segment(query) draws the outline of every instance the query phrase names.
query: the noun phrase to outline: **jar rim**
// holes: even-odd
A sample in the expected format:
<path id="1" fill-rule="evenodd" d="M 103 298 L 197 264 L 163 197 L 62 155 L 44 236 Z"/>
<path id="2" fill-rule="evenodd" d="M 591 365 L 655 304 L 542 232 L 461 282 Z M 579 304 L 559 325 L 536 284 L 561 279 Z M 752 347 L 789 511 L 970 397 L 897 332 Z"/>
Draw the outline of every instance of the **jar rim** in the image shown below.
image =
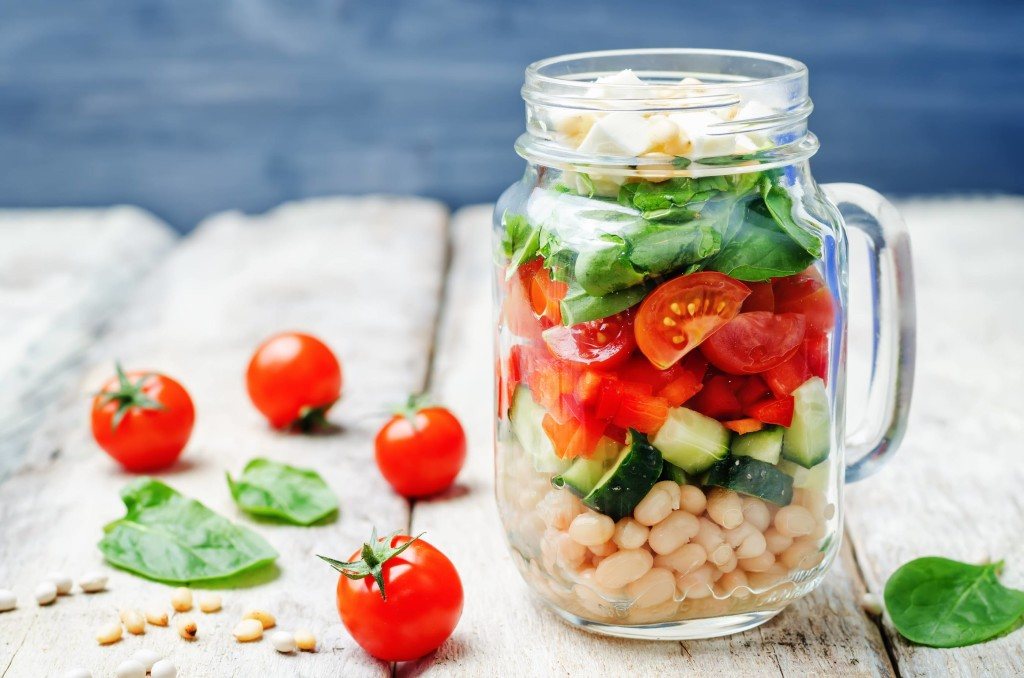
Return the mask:
<path id="1" fill-rule="evenodd" d="M 664 82 L 646 82 L 642 86 L 631 83 L 603 83 L 602 87 L 617 100 L 652 99 L 650 92 L 656 91 L 659 99 L 688 99 L 695 93 L 708 94 L 725 94 L 752 87 L 777 86 L 807 78 L 809 69 L 803 62 L 789 57 L 750 51 L 703 48 L 643 48 L 582 52 L 550 57 L 530 63 L 526 68 L 523 98 L 529 102 L 536 96 L 556 90 L 567 99 L 583 98 L 594 85 L 594 78 L 622 71 L 622 66 L 600 70 L 590 70 L 573 73 L 574 77 L 566 77 L 567 73 L 553 75 L 545 72 L 559 66 L 618 59 L 664 58 L 677 60 L 681 66 L 668 70 L 660 69 L 653 74 L 668 78 L 670 73 L 676 76 L 692 72 L 681 67 L 686 59 L 713 58 L 730 59 L 734 65 L 744 63 L 752 68 L 750 73 L 727 73 L 719 71 L 701 72 L 705 77 L 710 76 L 722 79 L 695 83 L 673 83 L 671 89 L 666 90 Z M 780 72 L 757 75 L 757 66 L 778 68 Z M 648 69 L 632 69 L 640 76 L 653 73 Z M 544 97 L 547 104 L 553 103 L 550 98 Z"/>

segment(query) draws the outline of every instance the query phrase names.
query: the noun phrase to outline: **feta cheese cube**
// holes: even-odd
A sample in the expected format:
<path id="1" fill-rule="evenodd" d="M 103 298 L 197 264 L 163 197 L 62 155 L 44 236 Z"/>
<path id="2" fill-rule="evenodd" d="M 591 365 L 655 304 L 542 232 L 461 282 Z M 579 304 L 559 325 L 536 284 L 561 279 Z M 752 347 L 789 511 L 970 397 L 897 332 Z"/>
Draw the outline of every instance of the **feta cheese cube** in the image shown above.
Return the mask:
<path id="1" fill-rule="evenodd" d="M 593 155 L 604 155 L 633 157 L 647 152 L 654 144 L 651 125 L 648 119 L 639 113 L 627 112 L 615 112 L 598 119 L 590 129 L 578 148 L 580 152 Z"/>
<path id="2" fill-rule="evenodd" d="M 678 146 L 687 150 L 675 154 L 695 159 L 734 154 L 735 142 L 732 134 L 713 134 L 713 126 L 722 123 L 721 119 L 713 113 L 706 111 L 691 111 L 670 114 L 667 118 L 679 128 Z M 666 151 L 674 152 L 668 149 L 666 144 Z"/>

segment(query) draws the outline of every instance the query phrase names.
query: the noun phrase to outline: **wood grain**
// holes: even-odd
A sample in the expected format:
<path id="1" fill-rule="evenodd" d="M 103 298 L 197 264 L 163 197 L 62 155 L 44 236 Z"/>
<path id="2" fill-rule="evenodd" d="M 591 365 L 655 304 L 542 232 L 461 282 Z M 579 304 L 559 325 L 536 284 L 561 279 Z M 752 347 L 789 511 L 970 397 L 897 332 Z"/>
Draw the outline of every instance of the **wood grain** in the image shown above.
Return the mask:
<path id="1" fill-rule="evenodd" d="M 1019 311 L 1024 276 L 1019 257 L 1024 249 L 1024 198 L 1006 198 L 969 201 L 925 200 L 900 204 L 911 230 L 917 278 L 918 306 L 918 367 L 910 425 L 903 446 L 890 465 L 878 475 L 848 489 L 848 525 L 869 589 L 880 594 L 889 575 L 904 562 L 924 555 L 939 555 L 967 561 L 1006 559 L 1005 583 L 1024 589 L 1024 460 L 1020 443 L 1024 438 L 1023 353 L 1024 317 Z M 1018 632 L 986 644 L 951 650 L 930 649 L 909 644 L 886 621 L 886 630 L 903 676 L 1024 676 L 1024 633 Z"/>
<path id="2" fill-rule="evenodd" d="M 314 556 L 319 552 L 341 558 L 370 535 L 371 524 L 383 530 L 404 528 L 409 517 L 406 503 L 391 493 L 377 474 L 368 472 L 377 412 L 421 386 L 426 372 L 441 285 L 446 213 L 440 205 L 422 199 L 329 199 L 288 205 L 256 218 L 229 212 L 209 219 L 162 264 L 89 357 L 90 371 L 80 379 L 59 423 L 34 444 L 60 451 L 57 460 L 42 459 L 13 475 L 0 489 L 0 580 L 19 594 L 20 608 L 0 616 L 0 674 L 7 678 L 58 674 L 70 665 L 82 665 L 105 677 L 137 648 L 150 647 L 173 658 L 183 676 L 389 676 L 392 667 L 367 657 L 341 628 L 331 595 L 337 575 Z M 195 612 L 200 639 L 186 644 L 171 629 L 150 628 L 144 637 L 128 637 L 112 647 L 99 647 L 92 636 L 120 605 L 143 606 L 149 599 L 167 602 L 170 588 L 112 570 L 109 592 L 92 596 L 79 593 L 43 609 L 30 602 L 33 586 L 48 570 L 63 570 L 74 576 L 103 565 L 95 544 L 105 522 L 124 513 L 116 492 L 129 478 L 93 446 L 85 423 L 87 396 L 110 371 L 115 354 L 132 367 L 157 367 L 179 378 L 192 392 L 198 414 L 196 429 L 182 462 L 163 477 L 169 484 L 259 532 L 281 552 L 276 571 L 252 578 L 251 586 L 224 592 L 224 611 L 210 615 Z M 345 395 L 331 418 L 345 428 L 344 434 L 306 437 L 272 433 L 247 400 L 243 383 L 248 356 L 262 338 L 289 327 L 315 332 L 336 349 L 345 367 Z M 223 477 L 224 470 L 239 471 L 248 459 L 259 455 L 317 469 L 341 498 L 340 520 L 324 526 L 303 529 L 256 522 L 235 510 Z M 276 614 L 281 628 L 308 627 L 320 636 L 321 650 L 316 655 L 280 656 L 266 643 L 238 646 L 229 634 L 245 607 L 262 605 Z"/>
<path id="3" fill-rule="evenodd" d="M 399 669 L 402 675 L 491 676 L 498 666 L 503 675 L 679 675 L 717 676 L 726 675 L 893 675 L 878 629 L 859 607 L 859 585 L 848 549 L 818 590 L 763 627 L 728 638 L 680 643 L 627 641 L 594 636 L 569 627 L 533 600 L 510 559 L 498 518 L 493 489 L 492 378 L 493 360 L 489 338 L 492 319 L 489 284 L 490 206 L 460 209 L 453 221 L 453 256 L 433 372 L 432 392 L 456 411 L 466 426 L 471 451 L 457 487 L 442 497 L 414 505 L 412 528 L 450 555 L 461 573 L 466 591 L 466 606 L 462 622 L 451 641 L 432 658 Z"/>
<path id="4" fill-rule="evenodd" d="M 146 212 L 129 206 L 103 209 L 0 210 L 0 404 L 0 481 L 25 453 L 32 432 L 54 408 L 54 401 L 65 387 L 75 365 L 104 323 L 119 309 L 134 286 L 171 247 L 175 237 L 167 225 Z"/>

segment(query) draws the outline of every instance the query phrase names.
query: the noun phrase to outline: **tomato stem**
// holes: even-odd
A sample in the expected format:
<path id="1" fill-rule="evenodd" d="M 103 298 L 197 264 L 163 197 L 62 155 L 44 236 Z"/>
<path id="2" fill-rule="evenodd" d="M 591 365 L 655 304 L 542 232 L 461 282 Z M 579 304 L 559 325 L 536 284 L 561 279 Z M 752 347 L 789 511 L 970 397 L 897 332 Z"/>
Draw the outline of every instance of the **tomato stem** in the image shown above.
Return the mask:
<path id="1" fill-rule="evenodd" d="M 153 410 L 160 410 L 165 409 L 163 405 L 147 396 L 142 389 L 145 381 L 154 375 L 150 373 L 143 374 L 134 383 L 130 380 L 119 361 L 116 361 L 115 368 L 119 384 L 116 391 L 103 392 L 99 394 L 104 404 L 115 401 L 118 403 L 118 408 L 111 420 L 112 431 L 117 429 L 127 412 L 134 408 Z"/>
<path id="2" fill-rule="evenodd" d="M 319 558 L 326 562 L 345 577 L 355 580 L 359 580 L 371 576 L 376 582 L 382 597 L 386 602 L 387 598 L 383 576 L 383 565 L 389 560 L 399 555 L 421 537 L 423 533 L 412 538 L 407 542 L 396 548 L 391 546 L 392 541 L 400 532 L 396 531 L 383 538 L 378 538 L 375 526 L 371 534 L 371 539 L 363 544 L 360 555 L 360 559 L 349 562 L 340 561 L 318 554 Z"/>
<path id="3" fill-rule="evenodd" d="M 416 417 L 417 413 L 424 409 L 433 405 L 432 397 L 425 393 L 410 394 L 404 404 L 393 407 L 392 411 L 394 415 L 402 416 L 411 423 L 415 429 L 416 425 Z"/>
<path id="4" fill-rule="evenodd" d="M 305 406 L 300 409 L 299 416 L 292 425 L 293 428 L 304 433 L 311 433 L 330 429 L 332 426 L 326 417 L 327 413 L 330 409 L 338 400 L 335 400 L 323 406 L 317 407 Z"/>

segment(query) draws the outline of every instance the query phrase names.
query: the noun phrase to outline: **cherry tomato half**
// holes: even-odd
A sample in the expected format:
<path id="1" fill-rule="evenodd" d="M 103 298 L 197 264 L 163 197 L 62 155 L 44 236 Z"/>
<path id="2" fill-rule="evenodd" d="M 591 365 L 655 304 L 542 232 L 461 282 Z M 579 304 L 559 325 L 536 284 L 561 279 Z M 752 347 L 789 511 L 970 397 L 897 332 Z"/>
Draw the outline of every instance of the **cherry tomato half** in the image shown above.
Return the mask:
<path id="1" fill-rule="evenodd" d="M 456 569 L 447 557 L 427 542 L 400 535 L 377 539 L 375 533 L 370 542 L 353 554 L 347 563 L 321 557 L 341 573 L 337 585 L 337 606 L 342 622 L 355 640 L 369 654 L 384 661 L 409 661 L 423 656 L 436 649 L 452 634 L 460 619 L 463 606 L 463 589 Z M 368 546 L 372 558 L 363 557 Z"/>
<path id="2" fill-rule="evenodd" d="M 167 468 L 176 461 L 189 440 L 195 420 L 194 405 L 188 393 L 180 383 L 166 375 L 137 371 L 126 373 L 117 365 L 117 376 L 107 381 L 92 402 L 91 425 L 94 438 L 100 447 L 130 472 L 150 472 Z"/>
<path id="3" fill-rule="evenodd" d="M 735 279 L 717 272 L 700 272 L 681 276 L 660 285 L 641 303 L 635 323 L 636 341 L 642 353 L 658 368 L 667 369 L 738 315 L 742 303 L 750 293 L 750 289 Z"/>
<path id="4" fill-rule="evenodd" d="M 740 314 L 701 344 L 701 351 L 712 365 L 729 374 L 753 374 L 763 372 L 784 362 L 798 350 L 804 338 L 807 324 L 803 315 L 794 313 L 775 314 L 768 312 L 760 311 Z"/>
<path id="5" fill-rule="evenodd" d="M 776 313 L 801 313 L 805 315 L 810 328 L 822 333 L 830 331 L 834 325 L 834 307 L 831 295 L 819 273 L 811 266 L 803 272 L 792 276 L 774 279 L 773 286 Z"/>
<path id="6" fill-rule="evenodd" d="M 466 436 L 458 419 L 444 407 L 422 407 L 414 396 L 402 412 L 394 415 L 377 434 L 375 441 L 375 455 L 378 469 L 398 494 L 411 498 L 427 496 L 443 491 L 450 486 L 461 469 L 466 458 Z"/>
<path id="7" fill-rule="evenodd" d="M 598 369 L 612 369 L 624 363 L 633 351 L 636 345 L 631 314 L 627 311 L 605 318 L 577 324 L 569 327 L 559 325 L 544 331 L 542 336 L 551 354 L 560 359 L 589 366 Z"/>
<path id="8" fill-rule="evenodd" d="M 271 337 L 258 347 L 249 364 L 246 377 L 248 393 L 254 405 L 268 420 L 272 426 L 278 429 L 296 425 L 305 430 L 323 423 L 327 412 L 340 396 L 342 384 L 342 373 L 340 363 L 328 346 L 318 339 L 308 334 L 289 332 Z"/>

